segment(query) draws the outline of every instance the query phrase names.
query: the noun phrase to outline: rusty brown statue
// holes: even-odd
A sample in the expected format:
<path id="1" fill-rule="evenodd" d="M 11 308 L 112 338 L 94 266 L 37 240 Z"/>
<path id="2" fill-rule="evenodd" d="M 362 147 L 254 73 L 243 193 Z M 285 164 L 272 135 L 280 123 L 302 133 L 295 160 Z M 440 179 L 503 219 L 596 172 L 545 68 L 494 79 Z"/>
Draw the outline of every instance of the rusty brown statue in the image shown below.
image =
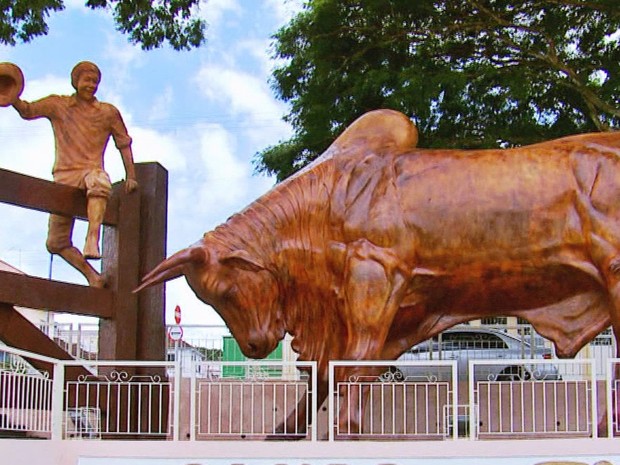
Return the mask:
<path id="1" fill-rule="evenodd" d="M 558 356 L 571 357 L 611 323 L 617 339 L 620 331 L 620 132 L 584 134 L 508 150 L 431 150 L 415 148 L 417 133 L 407 116 L 391 110 L 377 110 L 358 118 L 317 161 L 277 186 L 196 243 L 166 260 L 145 277 L 141 288 L 184 275 L 197 296 L 217 310 L 248 357 L 261 358 L 271 352 L 286 333 L 292 334 L 292 347 L 302 360 L 318 360 L 318 405 L 327 397 L 328 360 L 395 359 L 413 345 L 461 322 L 496 315 L 516 316 L 528 320 L 540 334 L 554 341 Z M 346 367 L 337 377 L 379 374 L 374 367 Z M 339 419 L 355 426 L 361 420 L 358 414 L 345 412 Z"/>
<path id="2" fill-rule="evenodd" d="M 51 123 L 55 140 L 55 158 L 52 170 L 54 181 L 82 189 L 87 197 L 88 228 L 83 254 L 71 243 L 74 219 L 54 214 L 50 215 L 46 245 L 49 252 L 60 256 L 85 276 L 90 286 L 103 287 L 106 281 L 90 264 L 87 259 L 101 259 L 99 247 L 100 230 L 112 188 L 109 175 L 104 169 L 104 152 L 111 136 L 121 155 L 126 172 L 125 190 L 132 193 L 137 187 L 130 137 L 118 109 L 111 104 L 98 101 L 95 96 L 101 79 L 101 72 L 93 62 L 82 61 L 71 70 L 71 83 L 76 92 L 69 96 L 51 95 L 33 102 L 27 102 L 19 99 L 23 88 L 23 75 L 17 66 L 11 63 L 0 63 L 0 106 L 12 105 L 22 118 L 28 120 L 46 117 Z"/>

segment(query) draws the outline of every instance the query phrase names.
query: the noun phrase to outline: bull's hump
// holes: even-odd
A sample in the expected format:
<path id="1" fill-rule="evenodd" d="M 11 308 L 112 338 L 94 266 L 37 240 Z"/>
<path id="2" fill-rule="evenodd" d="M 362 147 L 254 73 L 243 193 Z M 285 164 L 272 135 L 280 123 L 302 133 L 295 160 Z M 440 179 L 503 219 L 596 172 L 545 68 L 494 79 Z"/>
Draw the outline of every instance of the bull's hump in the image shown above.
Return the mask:
<path id="1" fill-rule="evenodd" d="M 379 109 L 364 114 L 347 127 L 343 133 L 332 143 L 324 153 L 309 164 L 285 180 L 282 184 L 288 183 L 310 173 L 322 164 L 331 162 L 334 158 L 345 159 L 357 159 L 371 153 L 383 155 L 406 152 L 417 146 L 418 140 L 418 130 L 411 120 L 401 112 L 388 109 Z"/>
<path id="2" fill-rule="evenodd" d="M 334 142 L 330 150 L 342 153 L 379 152 L 386 149 L 393 151 L 400 152 L 416 147 L 418 140 L 418 130 L 407 116 L 397 111 L 386 109 L 382 109 L 369 112 L 363 115 L 351 124 Z"/>

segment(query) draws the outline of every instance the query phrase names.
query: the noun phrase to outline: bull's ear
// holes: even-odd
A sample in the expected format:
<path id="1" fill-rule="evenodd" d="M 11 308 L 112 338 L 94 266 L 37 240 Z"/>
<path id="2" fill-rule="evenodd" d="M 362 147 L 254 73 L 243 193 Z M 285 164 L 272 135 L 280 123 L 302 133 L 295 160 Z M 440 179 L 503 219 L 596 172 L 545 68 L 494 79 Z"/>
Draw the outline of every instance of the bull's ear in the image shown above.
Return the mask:
<path id="1" fill-rule="evenodd" d="M 227 265 L 232 266 L 248 271 L 259 271 L 265 269 L 264 265 L 255 257 L 251 256 L 247 251 L 242 249 L 243 250 L 236 250 L 227 255 L 220 258 L 220 262 Z"/>

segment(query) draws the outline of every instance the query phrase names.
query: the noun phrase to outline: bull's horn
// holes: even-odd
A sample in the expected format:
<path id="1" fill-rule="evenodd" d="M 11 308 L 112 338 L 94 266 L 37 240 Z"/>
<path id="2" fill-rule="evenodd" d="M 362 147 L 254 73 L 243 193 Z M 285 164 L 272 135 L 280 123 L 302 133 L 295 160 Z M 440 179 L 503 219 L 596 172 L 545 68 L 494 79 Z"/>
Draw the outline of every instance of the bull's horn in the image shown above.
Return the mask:
<path id="1" fill-rule="evenodd" d="M 189 247 L 178 252 L 162 262 L 149 273 L 142 278 L 142 284 L 132 292 L 136 293 L 143 289 L 181 276 L 185 265 L 191 263 L 197 264 L 206 262 L 206 251 L 200 247 Z"/>

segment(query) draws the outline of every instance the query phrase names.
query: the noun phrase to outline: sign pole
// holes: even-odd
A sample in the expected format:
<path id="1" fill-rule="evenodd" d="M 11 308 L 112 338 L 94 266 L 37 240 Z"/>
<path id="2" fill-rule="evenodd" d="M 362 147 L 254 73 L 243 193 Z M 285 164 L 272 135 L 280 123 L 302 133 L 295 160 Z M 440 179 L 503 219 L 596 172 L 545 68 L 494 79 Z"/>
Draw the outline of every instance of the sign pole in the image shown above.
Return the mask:
<path id="1" fill-rule="evenodd" d="M 175 375 L 181 377 L 182 375 L 182 360 L 178 358 L 180 354 L 179 347 L 179 340 L 175 340 L 174 343 L 174 347 L 175 359 L 178 363 L 179 372 Z"/>
<path id="2" fill-rule="evenodd" d="M 182 359 L 178 359 L 179 355 L 180 357 L 179 344 L 180 338 L 175 340 L 175 360 L 179 360 L 179 372 L 180 370 L 179 376 L 182 376 Z M 174 316 L 176 324 L 180 327 L 181 321 L 181 309 L 179 305 L 175 306 Z M 181 330 L 181 338 L 182 336 L 183 332 Z"/>
<path id="3" fill-rule="evenodd" d="M 182 361 L 179 357 L 180 356 L 179 343 L 183 336 L 183 330 L 180 325 L 181 321 L 181 309 L 179 305 L 176 305 L 174 312 L 174 317 L 176 325 L 168 329 L 168 335 L 169 338 L 174 341 L 174 349 L 175 359 L 178 363 L 179 370 L 181 373 L 178 373 L 177 376 L 182 376 Z"/>

